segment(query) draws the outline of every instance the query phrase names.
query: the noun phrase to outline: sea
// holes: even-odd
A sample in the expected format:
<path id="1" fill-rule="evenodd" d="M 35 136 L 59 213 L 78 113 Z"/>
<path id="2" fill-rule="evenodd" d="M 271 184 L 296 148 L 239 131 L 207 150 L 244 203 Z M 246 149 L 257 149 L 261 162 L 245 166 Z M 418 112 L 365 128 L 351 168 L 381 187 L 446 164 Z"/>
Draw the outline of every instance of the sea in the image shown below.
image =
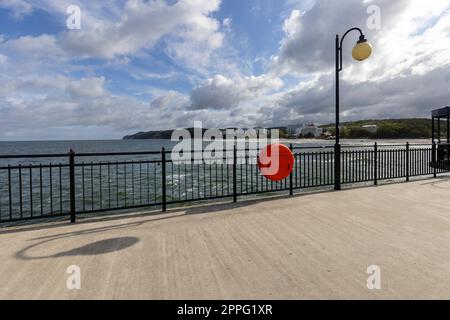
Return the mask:
<path id="1" fill-rule="evenodd" d="M 0 141 L 0 155 L 18 155 L 41 154 L 61 154 L 68 153 L 71 148 L 77 153 L 103 153 L 160 151 L 163 147 L 170 151 L 178 142 L 167 140 L 86 140 L 83 141 Z M 358 139 L 354 140 L 341 140 L 342 146 L 368 146 L 372 145 L 376 142 L 382 145 L 404 145 L 408 142 L 415 144 L 419 144 L 430 143 L 430 140 L 423 139 L 421 140 L 373 140 Z M 324 140 L 305 139 L 303 140 L 282 140 L 281 142 L 287 144 L 293 144 L 294 147 L 308 148 L 334 145 L 334 141 Z"/>

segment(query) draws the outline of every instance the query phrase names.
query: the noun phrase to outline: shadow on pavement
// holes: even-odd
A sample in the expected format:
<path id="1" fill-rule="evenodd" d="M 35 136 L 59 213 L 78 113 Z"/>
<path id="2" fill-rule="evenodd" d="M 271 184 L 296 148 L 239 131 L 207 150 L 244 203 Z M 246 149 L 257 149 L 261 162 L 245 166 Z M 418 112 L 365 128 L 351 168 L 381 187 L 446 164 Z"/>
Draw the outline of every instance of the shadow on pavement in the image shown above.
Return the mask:
<path id="1" fill-rule="evenodd" d="M 98 241 L 72 249 L 54 254 L 46 256 L 32 256 L 27 254 L 30 250 L 42 245 L 51 241 L 57 240 L 63 238 L 58 236 L 51 238 L 26 247 L 15 254 L 17 259 L 24 260 L 36 260 L 56 258 L 72 256 L 83 256 L 100 255 L 123 250 L 130 247 L 134 245 L 140 241 L 140 239 L 135 237 L 126 237 L 114 238 Z"/>

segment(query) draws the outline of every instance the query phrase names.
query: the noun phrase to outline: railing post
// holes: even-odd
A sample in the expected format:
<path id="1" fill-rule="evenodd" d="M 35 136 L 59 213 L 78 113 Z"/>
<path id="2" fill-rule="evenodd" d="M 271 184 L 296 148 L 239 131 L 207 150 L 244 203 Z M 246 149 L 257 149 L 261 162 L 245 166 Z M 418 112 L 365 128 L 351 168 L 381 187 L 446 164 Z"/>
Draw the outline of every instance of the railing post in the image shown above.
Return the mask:
<path id="1" fill-rule="evenodd" d="M 293 176 L 294 170 L 293 172 L 294 168 L 293 166 L 291 173 L 290 172 L 289 183 L 290 196 L 293 196 Z M 292 153 L 293 151 L 293 146 L 294 145 L 290 144 L 290 149 Z M 295 167 L 295 155 L 294 157 L 294 165 Z"/>
<path id="2" fill-rule="evenodd" d="M 374 147 L 374 180 L 374 184 L 375 186 L 378 185 L 378 146 L 377 142 L 375 142 Z"/>
<path id="3" fill-rule="evenodd" d="M 236 203 L 237 201 L 237 147 L 238 146 L 234 145 L 233 154 L 233 202 Z"/>
<path id="4" fill-rule="evenodd" d="M 436 143 L 433 139 L 432 150 L 432 156 L 433 170 L 433 174 L 434 178 L 437 178 L 437 160 L 436 147 Z"/>
<path id="5" fill-rule="evenodd" d="M 71 223 L 75 223 L 76 222 L 75 193 L 75 152 L 71 149 L 69 153 L 69 169 L 70 199 L 70 219 Z"/>
<path id="6" fill-rule="evenodd" d="M 406 181 L 409 182 L 410 180 L 410 145 L 408 141 L 406 144 Z"/>
<path id="7" fill-rule="evenodd" d="M 335 170 L 334 174 L 335 190 L 341 190 L 341 145 L 338 143 L 336 143 L 335 146 L 335 167 L 334 165 Z"/>
<path id="8" fill-rule="evenodd" d="M 163 147 L 161 152 L 162 166 L 162 211 L 165 212 L 167 211 L 167 196 L 166 191 L 167 193 L 166 184 L 166 152 L 164 147 Z"/>

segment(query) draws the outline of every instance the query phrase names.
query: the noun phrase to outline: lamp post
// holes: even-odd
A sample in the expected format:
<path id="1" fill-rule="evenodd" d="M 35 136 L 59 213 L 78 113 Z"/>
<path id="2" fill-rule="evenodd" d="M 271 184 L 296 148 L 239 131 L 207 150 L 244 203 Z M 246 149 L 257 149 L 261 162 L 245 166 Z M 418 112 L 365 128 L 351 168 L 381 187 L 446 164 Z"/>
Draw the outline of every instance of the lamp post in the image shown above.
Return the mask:
<path id="1" fill-rule="evenodd" d="M 343 42 L 345 38 L 350 32 L 354 31 L 358 31 L 360 35 L 359 39 L 353 49 L 352 54 L 353 58 L 358 61 L 362 61 L 370 57 L 372 51 L 372 47 L 367 40 L 365 36 L 360 28 L 350 28 L 343 36 L 341 40 L 339 36 L 340 35 L 336 35 L 336 132 L 335 155 L 335 190 L 341 190 L 341 157 L 340 134 L 340 107 L 339 74 L 343 67 Z"/>

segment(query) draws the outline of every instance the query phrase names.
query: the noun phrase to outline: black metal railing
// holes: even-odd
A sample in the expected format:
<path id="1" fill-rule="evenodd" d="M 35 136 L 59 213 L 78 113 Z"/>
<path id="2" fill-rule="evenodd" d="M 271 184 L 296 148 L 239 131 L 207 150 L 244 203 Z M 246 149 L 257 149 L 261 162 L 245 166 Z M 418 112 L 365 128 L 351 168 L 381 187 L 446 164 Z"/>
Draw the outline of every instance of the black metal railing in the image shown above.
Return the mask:
<path id="1" fill-rule="evenodd" d="M 295 190 L 325 188 L 334 186 L 334 167 L 335 155 L 333 147 L 304 148 L 291 146 L 295 159 L 292 175 L 283 181 L 273 182 L 261 176 L 257 164 L 258 152 L 254 150 L 231 150 L 231 160 L 225 156 L 221 160 L 196 157 L 189 162 L 172 161 L 169 151 L 124 153 L 90 153 L 78 154 L 72 151 L 67 154 L 45 155 L 14 155 L 0 156 L 0 222 L 8 222 L 20 220 L 70 215 L 73 223 L 77 214 L 90 213 L 114 210 L 161 206 L 164 212 L 169 205 L 224 198 L 230 198 L 237 202 L 238 197 L 273 192 L 289 191 L 292 195 Z M 344 146 L 341 151 L 341 184 L 350 186 L 367 183 L 377 184 L 381 181 L 400 179 L 408 181 L 413 177 L 431 175 L 436 176 L 441 173 L 449 172 L 448 162 L 437 157 L 437 145 L 375 145 L 371 146 Z"/>

